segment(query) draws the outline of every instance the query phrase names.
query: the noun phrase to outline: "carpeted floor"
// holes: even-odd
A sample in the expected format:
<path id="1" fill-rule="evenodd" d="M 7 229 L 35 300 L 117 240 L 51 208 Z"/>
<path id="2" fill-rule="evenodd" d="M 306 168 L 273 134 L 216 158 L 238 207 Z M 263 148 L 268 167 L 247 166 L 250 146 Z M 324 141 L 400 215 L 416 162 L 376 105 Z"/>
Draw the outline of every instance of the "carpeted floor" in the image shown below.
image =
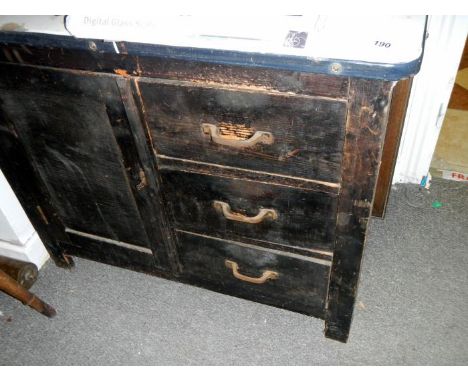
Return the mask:
<path id="1" fill-rule="evenodd" d="M 181 365 L 268 365 L 431 364 L 468 364 L 468 185 L 446 181 L 436 181 L 428 192 L 411 185 L 399 185 L 393 190 L 386 219 L 372 219 L 364 257 L 361 280 L 350 340 L 345 345 L 323 337 L 323 321 L 294 313 L 129 271 L 76 258 L 77 268 L 71 272 L 57 268 L 49 261 L 32 290 L 55 307 L 59 314 L 50 321 L 5 295 L 0 294 L 0 365 L 41 365 L 71 364 L 102 365 L 118 364 Z M 434 200 L 443 202 L 442 208 L 431 207 Z"/>

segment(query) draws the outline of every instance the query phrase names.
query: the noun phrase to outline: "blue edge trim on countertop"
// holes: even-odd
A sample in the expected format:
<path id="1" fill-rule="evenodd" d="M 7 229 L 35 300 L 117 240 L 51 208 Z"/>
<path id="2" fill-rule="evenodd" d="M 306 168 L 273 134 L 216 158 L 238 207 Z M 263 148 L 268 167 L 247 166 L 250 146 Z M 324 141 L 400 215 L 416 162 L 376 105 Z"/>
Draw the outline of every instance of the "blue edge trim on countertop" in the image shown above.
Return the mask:
<path id="1" fill-rule="evenodd" d="M 337 76 L 345 76 L 394 81 L 416 74 L 420 68 L 423 56 L 425 39 L 423 36 L 422 45 L 422 52 L 419 58 L 410 62 L 394 64 L 372 63 L 360 61 L 348 60 L 316 59 L 304 57 L 246 52 L 186 47 L 178 47 L 143 43 L 125 42 L 126 54 L 130 55 L 162 57 L 176 59 L 243 66 L 252 67 L 280 69 L 294 71 L 316 73 Z M 96 52 L 117 54 L 112 41 L 93 39 L 86 39 L 69 36 L 22 32 L 0 32 L 0 44 L 22 44 L 43 47 L 89 50 L 89 42 L 93 41 L 97 48 Z M 331 72 L 331 66 L 337 62 L 342 66 L 339 74 Z"/>

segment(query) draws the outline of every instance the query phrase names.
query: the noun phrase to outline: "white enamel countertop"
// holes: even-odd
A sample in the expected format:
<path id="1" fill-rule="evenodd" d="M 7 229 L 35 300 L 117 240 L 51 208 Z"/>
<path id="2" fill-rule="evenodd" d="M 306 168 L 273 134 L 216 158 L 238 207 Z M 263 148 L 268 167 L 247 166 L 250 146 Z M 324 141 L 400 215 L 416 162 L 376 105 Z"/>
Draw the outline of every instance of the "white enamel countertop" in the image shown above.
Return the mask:
<path id="1" fill-rule="evenodd" d="M 134 17 L 97 15 L 65 16 L 0 16 L 0 30 L 67 35 L 83 38 L 146 43 L 171 46 L 203 48 L 258 53 L 265 53 L 305 57 L 309 59 L 329 59 L 359 61 L 383 64 L 403 64 L 416 60 L 421 56 L 425 24 L 425 16 L 375 16 L 357 17 L 308 15 L 304 16 L 287 16 L 269 17 L 261 20 L 257 17 L 242 17 L 242 24 L 235 18 L 192 16 L 183 16 L 163 15 L 148 17 Z"/>

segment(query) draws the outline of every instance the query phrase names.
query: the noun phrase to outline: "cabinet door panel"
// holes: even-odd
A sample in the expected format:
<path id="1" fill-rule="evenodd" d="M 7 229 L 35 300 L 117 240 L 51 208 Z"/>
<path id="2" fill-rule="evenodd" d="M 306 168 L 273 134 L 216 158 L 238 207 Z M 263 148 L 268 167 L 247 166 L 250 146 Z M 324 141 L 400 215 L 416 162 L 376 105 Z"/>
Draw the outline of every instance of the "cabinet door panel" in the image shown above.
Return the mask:
<path id="1" fill-rule="evenodd" d="M 33 165 L 46 187 L 57 214 L 67 229 L 111 240 L 115 245 L 128 244 L 146 248 L 153 247 L 144 228 L 143 220 L 132 192 L 135 180 L 130 178 L 130 169 L 124 159 L 118 143 L 119 135 L 130 128 L 117 84 L 113 77 L 27 67 L 4 65 L 0 83 L 0 107 L 3 123 L 13 130 L 25 147 Z"/>

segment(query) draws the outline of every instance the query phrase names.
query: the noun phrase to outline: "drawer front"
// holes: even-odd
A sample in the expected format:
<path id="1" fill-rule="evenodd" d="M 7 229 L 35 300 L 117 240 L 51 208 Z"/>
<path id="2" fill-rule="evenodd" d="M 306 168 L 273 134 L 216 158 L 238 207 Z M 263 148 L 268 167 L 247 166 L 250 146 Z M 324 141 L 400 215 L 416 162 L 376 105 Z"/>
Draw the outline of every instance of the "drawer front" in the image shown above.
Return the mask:
<path id="1" fill-rule="evenodd" d="M 163 189 L 173 215 L 175 227 L 181 229 L 225 238 L 238 240 L 243 237 L 280 244 L 312 249 L 332 250 L 334 245 L 336 218 L 336 196 L 326 193 L 306 191 L 294 188 L 238 179 L 177 171 L 162 170 Z"/>
<path id="2" fill-rule="evenodd" d="M 138 84 L 148 123 L 157 154 L 167 156 L 271 173 L 330 182 L 339 182 L 346 113 L 346 101 L 321 97 L 301 96 L 292 94 L 239 90 L 219 87 L 197 86 L 189 82 L 172 81 L 168 83 L 143 78 Z"/>
<path id="3" fill-rule="evenodd" d="M 249 246 L 239 243 L 179 232 L 179 256 L 183 270 L 183 276 L 190 282 L 212 290 L 252 300 L 258 302 L 323 318 L 327 292 L 330 267 L 328 262 L 322 260 L 315 262 L 297 255 L 263 249 L 255 246 Z"/>

